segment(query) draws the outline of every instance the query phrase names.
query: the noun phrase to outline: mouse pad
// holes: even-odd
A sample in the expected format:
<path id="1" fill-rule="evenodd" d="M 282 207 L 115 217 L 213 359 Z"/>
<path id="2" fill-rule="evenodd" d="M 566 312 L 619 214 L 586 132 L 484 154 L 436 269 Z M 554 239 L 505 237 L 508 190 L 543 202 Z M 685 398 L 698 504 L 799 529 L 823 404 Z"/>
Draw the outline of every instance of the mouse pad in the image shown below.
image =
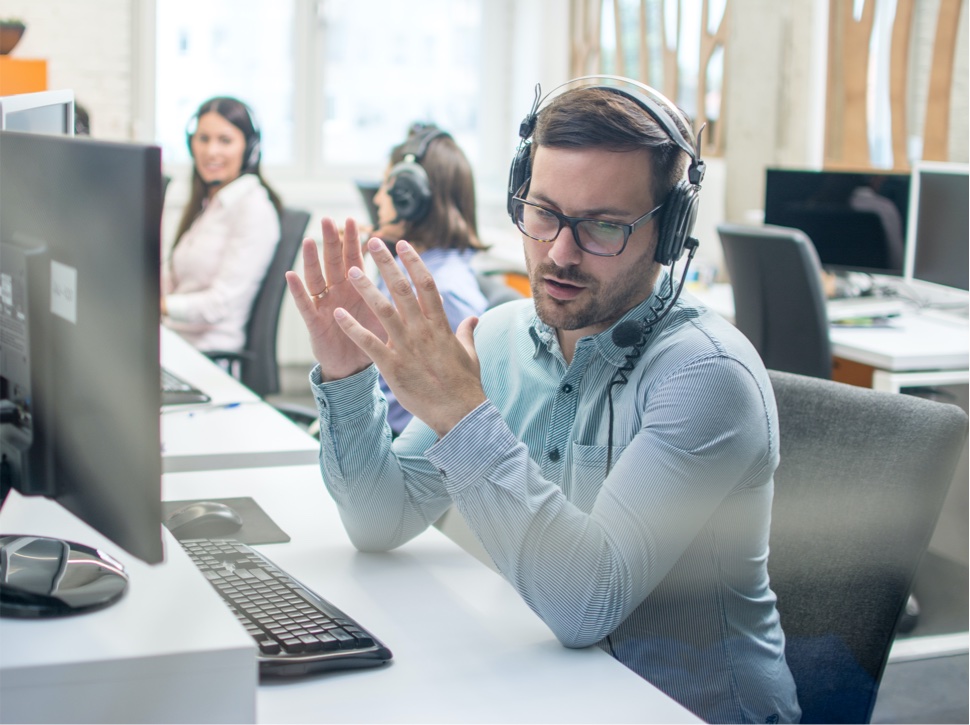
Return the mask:
<path id="1" fill-rule="evenodd" d="M 163 514 L 163 522 L 175 511 L 189 504 L 199 501 L 211 501 L 224 504 L 232 508 L 239 514 L 243 521 L 242 527 L 233 534 L 220 537 L 214 535 L 213 539 L 233 539 L 249 545 L 281 543 L 289 542 L 290 538 L 261 508 L 251 497 L 241 497 L 239 498 L 211 498 L 162 502 Z"/>

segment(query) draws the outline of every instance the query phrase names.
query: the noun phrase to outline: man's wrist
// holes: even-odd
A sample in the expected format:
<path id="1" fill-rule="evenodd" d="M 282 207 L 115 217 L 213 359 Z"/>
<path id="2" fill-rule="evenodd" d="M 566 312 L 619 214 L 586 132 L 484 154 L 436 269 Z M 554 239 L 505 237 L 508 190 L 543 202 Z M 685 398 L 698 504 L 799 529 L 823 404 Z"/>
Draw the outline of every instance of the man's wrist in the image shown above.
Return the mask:
<path id="1" fill-rule="evenodd" d="M 452 405 L 448 405 L 448 411 L 443 411 L 439 418 L 433 422 L 426 422 L 431 429 L 438 435 L 439 440 L 445 436 L 467 416 L 487 400 L 483 392 L 475 396 L 469 395 Z"/>

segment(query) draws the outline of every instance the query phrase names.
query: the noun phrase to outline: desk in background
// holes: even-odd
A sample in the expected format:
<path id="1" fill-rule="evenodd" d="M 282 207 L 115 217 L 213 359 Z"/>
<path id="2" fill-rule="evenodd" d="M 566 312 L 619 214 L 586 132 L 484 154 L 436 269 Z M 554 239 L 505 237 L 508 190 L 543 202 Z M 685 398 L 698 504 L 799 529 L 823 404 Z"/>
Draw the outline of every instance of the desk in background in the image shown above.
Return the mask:
<path id="1" fill-rule="evenodd" d="M 906 310 L 894 323 L 893 328 L 834 328 L 830 330 L 833 356 L 833 380 L 891 392 L 898 392 L 902 387 L 966 384 L 970 381 L 970 332 L 967 321 L 954 316 L 950 319 L 922 314 L 915 310 Z M 733 321 L 734 313 L 733 295 L 730 284 L 715 284 L 706 288 L 690 289 L 690 294 L 714 311 Z"/>
<path id="2" fill-rule="evenodd" d="M 161 431 L 163 471 L 168 472 L 311 464 L 318 460 L 319 442 L 243 385 L 172 331 L 162 328 L 161 347 L 161 362 L 164 367 L 209 395 L 212 402 L 199 405 L 164 406 L 161 415 Z"/>

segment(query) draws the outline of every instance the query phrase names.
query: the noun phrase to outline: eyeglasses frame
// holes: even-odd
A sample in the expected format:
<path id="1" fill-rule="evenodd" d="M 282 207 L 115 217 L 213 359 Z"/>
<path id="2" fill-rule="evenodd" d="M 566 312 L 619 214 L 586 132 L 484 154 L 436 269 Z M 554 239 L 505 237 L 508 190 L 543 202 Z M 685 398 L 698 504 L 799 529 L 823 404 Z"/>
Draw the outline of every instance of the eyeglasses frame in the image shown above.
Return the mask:
<path id="1" fill-rule="evenodd" d="M 595 256 L 608 257 L 620 256 L 625 249 L 632 233 L 645 225 L 654 218 L 664 205 L 663 202 L 637 219 L 630 223 L 615 222 L 589 217 L 573 217 L 562 214 L 554 210 L 527 200 L 519 195 L 525 187 L 524 184 L 513 197 L 513 202 L 520 202 L 556 216 L 560 226 L 551 240 L 539 239 L 529 234 L 516 223 L 516 227 L 529 238 L 544 243 L 554 243 L 565 226 L 569 226 L 572 233 L 574 243 L 584 252 Z M 610 253 L 597 252 L 586 249 L 580 241 L 580 237 L 577 227 L 578 223 L 586 221 L 612 224 L 623 229 L 624 233 L 623 243 L 618 251 Z M 513 220 L 517 219 L 514 212 Z"/>

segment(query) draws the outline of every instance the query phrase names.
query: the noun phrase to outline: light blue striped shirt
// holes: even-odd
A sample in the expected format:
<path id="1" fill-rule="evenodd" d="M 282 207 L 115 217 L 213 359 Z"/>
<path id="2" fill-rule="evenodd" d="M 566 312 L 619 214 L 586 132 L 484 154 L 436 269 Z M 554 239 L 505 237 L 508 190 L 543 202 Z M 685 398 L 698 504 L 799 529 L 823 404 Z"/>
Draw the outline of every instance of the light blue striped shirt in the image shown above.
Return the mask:
<path id="1" fill-rule="evenodd" d="M 708 722 L 789 722 L 800 718 L 794 683 L 784 657 L 784 639 L 766 569 L 774 468 L 778 465 L 778 428 L 774 397 L 762 362 L 745 338 L 727 322 L 686 295 L 653 331 L 627 384 L 614 389 L 613 471 L 605 479 L 608 427 L 607 387 L 626 352 L 612 343 L 611 330 L 579 340 L 570 365 L 566 365 L 554 331 L 537 319 L 531 299 L 505 304 L 483 314 L 475 335 L 487 400 L 441 439 L 415 419 L 392 445 L 374 367 L 341 381 L 321 384 L 318 368 L 310 374 L 321 415 L 321 463 L 325 481 L 354 545 L 365 551 L 396 548 L 427 528 L 453 503 L 505 577 L 567 647 L 598 645 Z M 652 296 L 621 319 L 643 319 L 657 299 Z"/>

